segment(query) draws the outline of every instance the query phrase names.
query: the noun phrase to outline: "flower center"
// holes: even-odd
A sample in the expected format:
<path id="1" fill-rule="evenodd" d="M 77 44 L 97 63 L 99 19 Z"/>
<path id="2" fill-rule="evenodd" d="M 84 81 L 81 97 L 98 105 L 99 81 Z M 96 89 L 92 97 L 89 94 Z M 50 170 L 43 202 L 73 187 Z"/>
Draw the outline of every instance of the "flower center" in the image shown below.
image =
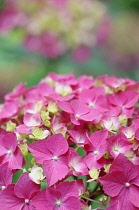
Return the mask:
<path id="1" fill-rule="evenodd" d="M 82 90 L 82 88 L 78 88 L 78 91 L 81 92 Z"/>
<path id="2" fill-rule="evenodd" d="M 7 153 L 9 155 L 13 154 L 12 153 L 12 150 L 8 150 Z"/>
<path id="3" fill-rule="evenodd" d="M 78 114 L 76 114 L 75 117 L 78 118 L 81 116 Z"/>
<path id="4" fill-rule="evenodd" d="M 7 186 L 2 186 L 1 188 L 3 191 L 6 187 Z"/>
<path id="5" fill-rule="evenodd" d="M 125 183 L 125 186 L 128 187 L 130 186 L 130 183 L 126 182 L 128 183 Z"/>
<path id="6" fill-rule="evenodd" d="M 95 149 L 94 154 L 97 155 L 98 153 L 97 149 L 96 151 Z"/>
<path id="7" fill-rule="evenodd" d="M 57 158 L 59 157 L 55 156 L 51 159 L 57 161 L 59 159 Z"/>
<path id="8" fill-rule="evenodd" d="M 90 106 L 92 108 L 94 105 L 91 101 L 89 104 L 89 108 Z"/>
<path id="9" fill-rule="evenodd" d="M 28 204 L 29 203 L 29 199 L 25 199 L 25 204 Z"/>
<path id="10" fill-rule="evenodd" d="M 119 147 L 118 146 L 114 146 L 113 150 L 114 148 L 114 151 L 119 151 Z"/>
<path id="11" fill-rule="evenodd" d="M 59 206 L 61 205 L 61 201 L 59 199 L 57 202 L 56 200 L 56 205 Z"/>

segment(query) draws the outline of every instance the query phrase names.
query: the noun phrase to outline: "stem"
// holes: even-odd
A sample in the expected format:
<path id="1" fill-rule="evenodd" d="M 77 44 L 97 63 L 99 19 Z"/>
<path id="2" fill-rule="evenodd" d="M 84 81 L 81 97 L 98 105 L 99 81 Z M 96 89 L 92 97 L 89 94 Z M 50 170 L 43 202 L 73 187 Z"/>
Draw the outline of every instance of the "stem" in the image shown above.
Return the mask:
<path id="1" fill-rule="evenodd" d="M 43 182 L 46 183 L 46 179 L 42 180 L 39 182 Z"/>
<path id="2" fill-rule="evenodd" d="M 55 134 L 55 133 L 51 127 L 50 130 L 53 135 Z"/>
<path id="3" fill-rule="evenodd" d="M 30 167 L 31 169 L 29 161 L 27 156 L 25 156 L 25 160 L 29 170 Z"/>
<path id="4" fill-rule="evenodd" d="M 94 196 L 93 195 L 103 192 L 100 190 L 93 192 L 88 196 L 90 197 Z"/>
<path id="5" fill-rule="evenodd" d="M 81 146 L 75 145 L 77 146 L 75 150 L 77 151 L 80 147 Z"/>
<path id="6" fill-rule="evenodd" d="M 89 201 L 97 203 L 103 205 L 103 203 L 98 201 L 94 200 L 82 195 L 81 198 L 83 198 Z"/>

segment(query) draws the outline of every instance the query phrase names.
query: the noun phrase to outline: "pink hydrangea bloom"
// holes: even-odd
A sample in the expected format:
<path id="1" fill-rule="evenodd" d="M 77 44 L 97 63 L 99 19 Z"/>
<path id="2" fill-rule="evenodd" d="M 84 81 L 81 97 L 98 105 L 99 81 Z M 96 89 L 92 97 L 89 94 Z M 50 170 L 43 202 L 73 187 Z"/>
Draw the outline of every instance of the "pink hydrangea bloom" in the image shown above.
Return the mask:
<path id="1" fill-rule="evenodd" d="M 118 156 L 120 153 L 123 154 L 129 151 L 131 148 L 133 144 L 129 142 L 127 138 L 123 133 L 119 133 L 119 134 L 112 136 L 107 139 L 107 145 L 108 151 L 114 158 Z"/>
<path id="2" fill-rule="evenodd" d="M 131 209 L 133 210 L 139 208 L 139 202 L 137 198 L 137 197 L 139 193 L 139 175 L 138 177 L 139 170 L 139 166 L 136 166 L 125 157 L 122 155 L 118 155 L 116 159 L 114 160 L 112 165 L 108 174 L 100 178 L 99 179 L 100 183 L 104 184 L 103 185 L 104 192 L 111 197 L 110 203 L 112 204 L 119 205 L 120 207 L 120 209 L 125 209 L 129 210 Z"/>
<path id="3" fill-rule="evenodd" d="M 88 139 L 89 139 L 89 145 L 85 146 L 85 150 L 87 153 L 86 158 L 85 156 L 85 161 L 87 166 L 89 169 L 96 168 L 101 168 L 103 166 L 104 162 L 104 161 L 105 160 L 101 159 L 104 154 L 105 154 L 107 146 L 106 143 L 106 139 L 108 135 L 108 132 L 105 130 L 101 131 L 97 131 L 91 135 L 90 136 Z"/>
<path id="4" fill-rule="evenodd" d="M 0 150 L 1 164 L 8 163 L 8 167 L 12 169 L 21 169 L 23 164 L 23 158 L 20 150 L 17 144 L 17 139 L 15 133 L 7 133 L 7 134 L 2 136 L 0 139 Z"/>
<path id="5" fill-rule="evenodd" d="M 16 100 L 12 101 L 8 102 L 8 101 L 5 103 L 0 111 L 0 121 L 2 121 L 6 119 L 8 119 L 16 115 L 19 111 L 19 100 Z"/>
<path id="6" fill-rule="evenodd" d="M 58 105 L 62 110 L 70 114 L 71 121 L 76 125 L 80 125 L 80 121 L 85 121 L 85 122 L 89 121 L 90 122 L 94 120 L 94 121 L 98 121 L 99 117 L 100 118 L 101 115 L 102 114 L 97 111 L 93 112 L 94 111 L 90 111 L 89 107 L 84 103 L 78 100 L 72 100 L 72 102 L 71 103 L 65 102 L 59 102 Z"/>
<path id="7" fill-rule="evenodd" d="M 78 176 L 88 175 L 88 171 L 87 167 L 85 163 L 84 157 L 78 156 L 78 154 L 76 153 L 71 152 L 71 154 L 69 156 L 69 166 L 72 170 L 73 171 L 73 175 Z"/>
<path id="8" fill-rule="evenodd" d="M 50 186 L 54 184 L 59 180 L 60 180 L 66 176 L 68 172 L 68 145 L 67 140 L 61 135 L 63 134 L 56 134 L 51 137 L 47 139 L 45 139 L 40 142 L 34 142 L 31 146 L 30 144 L 29 148 L 32 153 L 36 158 L 36 161 L 41 164 L 43 164 L 44 172 L 46 176 L 47 181 L 49 185 Z M 49 167 L 49 171 L 48 169 Z"/>
<path id="9" fill-rule="evenodd" d="M 128 91 L 120 91 L 117 93 L 110 95 L 109 93 L 108 97 L 108 101 L 110 105 L 111 105 L 113 109 L 117 109 L 119 112 L 119 114 L 123 114 L 130 118 L 131 116 L 132 118 L 133 108 L 133 107 L 138 100 L 139 96 L 138 93 L 135 92 L 130 90 L 126 90 Z"/>
<path id="10" fill-rule="evenodd" d="M 58 210 L 81 210 L 81 205 L 79 200 L 78 199 L 78 188 L 76 182 L 77 181 L 70 182 L 66 182 L 68 181 L 61 183 L 54 187 L 47 187 L 47 189 L 42 191 L 36 196 L 34 197 L 33 201 L 33 205 L 38 209 L 42 210 L 46 209 L 53 210 L 53 209 Z"/>
<path id="11" fill-rule="evenodd" d="M 105 89 L 102 87 L 96 87 L 96 88 L 84 90 L 82 90 L 79 96 L 79 100 L 80 100 L 86 103 L 90 109 L 91 110 L 93 110 L 95 112 L 104 113 L 106 111 L 108 111 L 108 105 L 105 93 Z"/>
<path id="12" fill-rule="evenodd" d="M 85 75 L 75 79 L 74 74 L 64 75 L 59 75 L 51 73 L 34 87 L 25 89 L 25 85 L 21 84 L 5 97 L 5 102 L 0 108 L 0 185 L 1 189 L 0 198 L 4 210 L 10 209 L 23 210 L 51 209 L 64 210 L 71 210 L 75 209 L 92 210 L 96 201 L 100 206 L 96 209 L 120 210 L 135 210 L 139 209 L 138 195 L 139 193 L 139 112 L 138 103 L 138 85 L 135 86 L 136 82 L 129 79 L 125 79 L 113 77 L 103 76 L 97 78 L 89 77 Z M 29 173 L 23 173 L 16 184 L 11 184 L 12 176 L 16 176 L 16 172 L 22 172 L 22 170 Z M 99 201 L 95 198 L 101 197 Z M 68 180 L 78 180 L 76 181 L 66 181 Z M 26 164 L 24 168 L 22 164 Z M 96 189 L 93 188 L 96 184 Z"/>
<path id="13" fill-rule="evenodd" d="M 16 184 L 12 184 L 7 187 L 2 193 L 0 196 L 0 203 L 2 207 L 3 210 L 11 209 L 12 210 L 35 210 L 35 206 L 32 204 L 32 200 L 35 195 L 39 192 L 40 188 L 40 186 L 32 181 L 30 179 L 28 173 L 23 173 Z"/>
<path id="14" fill-rule="evenodd" d="M 72 130 L 68 130 L 68 134 L 69 133 L 71 137 L 70 140 L 74 142 L 75 144 L 83 146 L 82 145 L 88 144 L 88 136 L 87 138 L 88 131 L 85 129 L 79 129 L 78 131 Z"/>
<path id="15" fill-rule="evenodd" d="M 2 191 L 3 190 L 10 184 L 11 184 L 12 180 L 12 173 L 11 169 L 8 168 L 8 163 L 6 163 L 0 166 L 0 194 Z"/>

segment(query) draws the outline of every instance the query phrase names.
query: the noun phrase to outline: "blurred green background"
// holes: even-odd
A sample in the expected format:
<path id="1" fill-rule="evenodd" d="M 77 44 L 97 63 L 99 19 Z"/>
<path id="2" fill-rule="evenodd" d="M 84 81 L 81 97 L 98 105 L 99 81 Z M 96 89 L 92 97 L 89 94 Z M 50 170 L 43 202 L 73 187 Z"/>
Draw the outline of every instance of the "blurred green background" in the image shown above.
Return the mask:
<path id="1" fill-rule="evenodd" d="M 8 33 L 4 35 L 0 36 L 0 101 L 2 102 L 5 94 L 10 91 L 20 82 L 26 82 L 28 87 L 37 84 L 41 78 L 45 77 L 49 72 L 55 72 L 60 74 L 64 74 L 72 72 L 77 76 L 84 74 L 93 75 L 94 77 L 105 74 L 112 75 L 120 77 L 128 77 L 135 80 L 139 80 L 139 63 L 138 65 L 139 54 L 139 0 L 102 0 L 106 7 L 108 13 L 112 19 L 112 27 L 110 31 L 109 38 L 106 44 L 95 46 L 92 50 L 91 57 L 85 62 L 77 62 L 72 59 L 70 53 L 67 53 L 57 58 L 47 58 L 31 52 L 25 50 L 22 45 L 20 41 L 20 30 L 17 29 Z M 0 10 L 2 11 L 5 0 L 0 0 Z M 133 57 L 136 53 L 136 58 Z"/>

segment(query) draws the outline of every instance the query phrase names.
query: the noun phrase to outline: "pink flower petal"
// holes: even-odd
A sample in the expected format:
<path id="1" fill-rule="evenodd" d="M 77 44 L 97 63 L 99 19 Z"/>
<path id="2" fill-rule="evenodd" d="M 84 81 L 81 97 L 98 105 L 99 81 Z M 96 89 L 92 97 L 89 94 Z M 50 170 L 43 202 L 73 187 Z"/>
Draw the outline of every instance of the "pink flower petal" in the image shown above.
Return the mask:
<path id="1" fill-rule="evenodd" d="M 99 179 L 100 183 L 103 184 L 103 188 L 105 193 L 110 196 L 113 197 L 117 196 L 122 189 L 124 185 L 125 181 L 126 182 L 128 181 L 126 180 L 125 179 L 123 172 L 118 171 L 116 172 L 117 173 L 113 172 L 104 176 L 100 178 Z"/>
<path id="2" fill-rule="evenodd" d="M 49 185 L 50 186 L 51 186 L 57 182 L 59 180 L 60 180 L 65 177 L 68 173 L 68 166 L 67 166 L 61 162 L 56 160 L 47 160 L 43 162 L 44 173 L 45 173 L 47 181 Z"/>
<path id="3" fill-rule="evenodd" d="M 67 141 L 63 136 L 63 135 L 59 133 L 60 134 L 56 134 L 47 139 L 46 144 L 46 146 L 50 152 L 54 154 L 55 156 L 59 156 L 65 154 L 68 150 L 68 145 Z"/>
<path id="4" fill-rule="evenodd" d="M 29 200 L 32 199 L 32 198 L 36 192 L 39 192 L 40 188 L 40 186 L 32 181 L 29 177 L 29 174 L 25 172 L 26 173 L 23 173 L 20 177 L 18 181 L 15 185 L 14 190 L 16 196 L 20 198 L 29 199 Z"/>
<path id="5" fill-rule="evenodd" d="M 23 198 L 19 198 L 15 196 L 14 191 L 14 185 L 12 184 L 8 186 L 3 192 L 0 196 L 0 204 L 2 208 L 2 210 L 9 210 L 7 209 L 14 210 L 21 210 L 23 206 L 24 202 L 24 199 Z"/>
<path id="6" fill-rule="evenodd" d="M 133 205 L 134 205 L 139 208 L 139 198 L 138 200 L 139 192 L 139 187 L 137 187 L 133 185 L 132 184 L 129 188 L 130 194 L 129 192 L 129 196 L 128 200 L 129 198 Z"/>

